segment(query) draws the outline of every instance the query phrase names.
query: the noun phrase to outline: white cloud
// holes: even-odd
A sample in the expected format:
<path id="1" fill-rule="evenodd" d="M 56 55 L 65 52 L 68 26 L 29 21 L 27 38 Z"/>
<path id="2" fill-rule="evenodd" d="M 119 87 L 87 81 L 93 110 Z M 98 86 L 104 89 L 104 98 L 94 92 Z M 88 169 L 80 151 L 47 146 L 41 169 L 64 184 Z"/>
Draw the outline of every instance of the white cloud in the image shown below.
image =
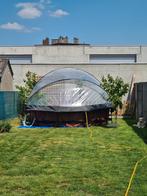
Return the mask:
<path id="1" fill-rule="evenodd" d="M 51 5 L 51 0 L 41 0 L 35 3 L 29 2 L 24 2 L 18 3 L 17 2 L 16 7 L 20 9 L 17 14 L 19 16 L 22 18 L 27 19 L 34 19 L 40 17 L 42 14 L 42 10 L 46 8 L 45 7 L 49 5 L 50 3 Z"/>
<path id="2" fill-rule="evenodd" d="M 25 8 L 19 11 L 18 14 L 21 18 L 28 19 L 33 19 L 41 16 L 42 12 L 41 14 L 41 11 L 36 8 L 32 8 L 34 7 L 30 8 Z"/>
<path id="3" fill-rule="evenodd" d="M 34 31 L 38 31 L 41 29 L 36 27 L 29 28 L 16 22 L 8 22 L 8 23 L 0 25 L 0 29 L 8 30 L 12 30 L 21 32 L 30 33 Z"/>
<path id="4" fill-rule="evenodd" d="M 57 10 L 53 12 L 49 11 L 49 15 L 52 17 L 60 18 L 61 17 L 69 15 L 69 13 L 61 9 L 57 9 Z"/>
<path id="5" fill-rule="evenodd" d="M 47 8 L 50 3 L 51 5 L 51 0 L 39 0 L 39 1 L 35 3 L 33 2 L 25 2 L 17 3 L 16 6 L 19 10 L 17 14 L 20 17 L 24 19 L 33 19 L 37 18 L 41 16 L 44 9 L 46 9 L 46 6 Z M 69 15 L 69 13 L 68 12 L 61 9 L 58 9 L 54 11 L 49 11 L 49 15 L 52 17 L 54 17 L 58 18 Z"/>
<path id="6" fill-rule="evenodd" d="M 15 30 L 20 31 L 24 30 L 25 27 L 24 26 L 19 24 L 20 23 L 14 22 L 10 23 L 12 22 L 8 22 L 8 23 L 0 25 L 1 30 L 2 29 L 11 30 Z"/>
<path id="7" fill-rule="evenodd" d="M 17 16 L 20 16 L 21 18 L 28 19 L 34 19 L 41 16 L 42 13 L 41 9 L 43 9 L 43 7 L 42 3 L 35 3 L 28 2 L 24 3 L 19 3 L 15 5 L 17 6 L 15 7 L 20 8 L 20 12 L 19 10 L 17 14 L 19 15 Z"/>

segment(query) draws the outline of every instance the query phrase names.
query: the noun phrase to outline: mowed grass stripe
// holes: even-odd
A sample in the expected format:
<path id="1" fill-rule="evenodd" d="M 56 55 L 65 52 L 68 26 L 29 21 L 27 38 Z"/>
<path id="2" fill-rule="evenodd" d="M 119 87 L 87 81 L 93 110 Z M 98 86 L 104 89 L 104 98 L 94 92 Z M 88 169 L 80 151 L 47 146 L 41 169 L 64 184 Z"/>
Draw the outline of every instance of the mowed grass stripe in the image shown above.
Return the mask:
<path id="1" fill-rule="evenodd" d="M 82 195 L 124 195 L 132 169 L 137 160 L 142 157 L 146 153 L 147 155 L 146 145 L 143 141 L 124 120 L 119 120 L 119 127 L 115 128 L 91 127 L 93 134 L 93 141 L 90 140 L 89 131 L 85 128 L 60 128 L 38 129 L 19 129 L 14 126 L 10 133 L 0 135 L 0 195 L 77 195 L 81 196 Z M 142 172 L 137 172 L 138 180 L 142 180 L 142 184 L 140 192 L 137 194 L 142 196 L 141 192 L 147 192 L 147 188 L 143 183 L 146 182 L 146 175 L 143 175 Z M 135 188 L 131 190 L 135 193 Z"/>

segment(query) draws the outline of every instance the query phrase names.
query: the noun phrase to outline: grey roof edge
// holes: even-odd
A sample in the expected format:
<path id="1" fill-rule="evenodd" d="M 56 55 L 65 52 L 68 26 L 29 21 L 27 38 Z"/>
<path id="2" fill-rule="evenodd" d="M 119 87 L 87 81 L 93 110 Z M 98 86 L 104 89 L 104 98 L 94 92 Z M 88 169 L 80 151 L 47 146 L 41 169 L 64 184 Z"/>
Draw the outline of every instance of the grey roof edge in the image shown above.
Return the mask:
<path id="1" fill-rule="evenodd" d="M 105 44 L 100 43 L 99 45 L 99 43 L 95 43 L 94 45 L 94 43 L 90 44 L 80 43 L 82 44 L 75 44 L 75 46 L 83 46 L 98 47 L 123 47 L 121 48 L 126 47 L 147 47 L 147 43 L 142 43 L 142 44 L 140 43 L 136 44 L 138 43 L 130 44 L 132 43 L 125 44 L 121 43 L 123 44 L 120 43 L 116 44 L 115 42 L 114 44 L 112 43 L 113 44 L 107 43 L 109 44 L 103 43 Z M 35 44 L 29 45 L 29 44 L 27 45 L 24 44 L 20 45 L 0 45 L 0 49 L 2 47 L 33 47 L 42 46 L 46 47 L 46 45 L 45 45 L 39 44 Z M 59 46 L 57 45 L 47 45 L 48 46 Z M 68 47 L 68 44 L 67 45 Z M 69 45 L 70 47 L 70 44 Z"/>
<path id="2" fill-rule="evenodd" d="M 76 65 L 74 66 L 78 65 L 76 66 L 81 65 L 109 65 L 107 66 L 112 65 L 147 65 L 147 62 L 142 62 L 128 63 L 114 63 L 116 62 L 110 63 L 89 63 L 91 62 L 87 63 L 83 63 L 79 62 L 80 63 L 28 63 L 20 64 L 22 63 L 18 64 L 16 64 L 10 63 L 13 65 L 19 65 L 17 66 L 22 65 L 22 66 L 25 65 L 37 65 L 35 66 L 39 65 L 37 66 L 42 65 L 59 65 L 63 66 L 63 65 L 67 66 L 71 66 L 74 65 L 72 66 Z"/>
<path id="3" fill-rule="evenodd" d="M 2 78 L 3 73 L 5 70 L 7 66 L 8 66 L 12 76 L 12 78 L 14 74 L 9 60 L 8 59 L 0 58 L 0 60 L 2 60 L 5 64 L 3 68 L 1 73 L 0 74 L 0 78 Z"/>

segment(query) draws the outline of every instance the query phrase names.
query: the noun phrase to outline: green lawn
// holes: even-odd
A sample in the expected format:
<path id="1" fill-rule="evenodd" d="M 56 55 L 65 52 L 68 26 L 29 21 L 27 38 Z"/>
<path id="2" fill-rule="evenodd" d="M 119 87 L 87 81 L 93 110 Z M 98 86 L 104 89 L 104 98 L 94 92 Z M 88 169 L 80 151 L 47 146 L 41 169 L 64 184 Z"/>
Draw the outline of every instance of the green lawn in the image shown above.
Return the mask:
<path id="1" fill-rule="evenodd" d="M 135 130 L 131 127 L 132 121 L 125 122 L 124 120 L 119 120 L 119 127 L 117 128 L 91 127 L 93 138 L 91 141 L 89 130 L 86 128 L 60 128 L 38 129 L 20 129 L 13 127 L 10 133 L 0 134 L 0 195 L 12 196 L 23 195 L 28 195 L 40 196 L 44 195 L 75 196 L 89 196 L 93 195 L 108 196 L 124 196 L 132 170 L 137 160 L 147 154 L 147 147 L 143 140 L 144 138 L 139 137 Z M 139 166 L 131 188 L 129 196 L 140 196 L 147 195 L 147 158 Z M 140 128 L 138 131 L 142 131 Z"/>

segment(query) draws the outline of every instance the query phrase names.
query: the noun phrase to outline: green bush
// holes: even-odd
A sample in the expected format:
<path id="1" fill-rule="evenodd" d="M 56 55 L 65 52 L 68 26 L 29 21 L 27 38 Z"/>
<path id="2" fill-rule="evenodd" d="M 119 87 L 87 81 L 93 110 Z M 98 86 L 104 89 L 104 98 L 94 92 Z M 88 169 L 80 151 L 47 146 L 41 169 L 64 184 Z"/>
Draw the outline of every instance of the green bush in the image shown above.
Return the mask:
<path id="1" fill-rule="evenodd" d="M 7 121 L 1 121 L 0 124 L 0 133 L 9 132 L 12 127 L 10 123 Z"/>
<path id="2" fill-rule="evenodd" d="M 18 110 L 19 114 L 21 114 L 23 117 L 25 114 L 25 109 L 27 101 L 28 98 L 32 91 L 32 90 L 36 84 L 39 79 L 39 77 L 35 73 L 28 71 L 26 74 L 26 79 L 22 81 L 24 81 L 24 84 L 22 86 L 16 85 L 16 89 L 18 89 L 19 96 L 20 100 L 19 107 L 19 112 Z"/>

